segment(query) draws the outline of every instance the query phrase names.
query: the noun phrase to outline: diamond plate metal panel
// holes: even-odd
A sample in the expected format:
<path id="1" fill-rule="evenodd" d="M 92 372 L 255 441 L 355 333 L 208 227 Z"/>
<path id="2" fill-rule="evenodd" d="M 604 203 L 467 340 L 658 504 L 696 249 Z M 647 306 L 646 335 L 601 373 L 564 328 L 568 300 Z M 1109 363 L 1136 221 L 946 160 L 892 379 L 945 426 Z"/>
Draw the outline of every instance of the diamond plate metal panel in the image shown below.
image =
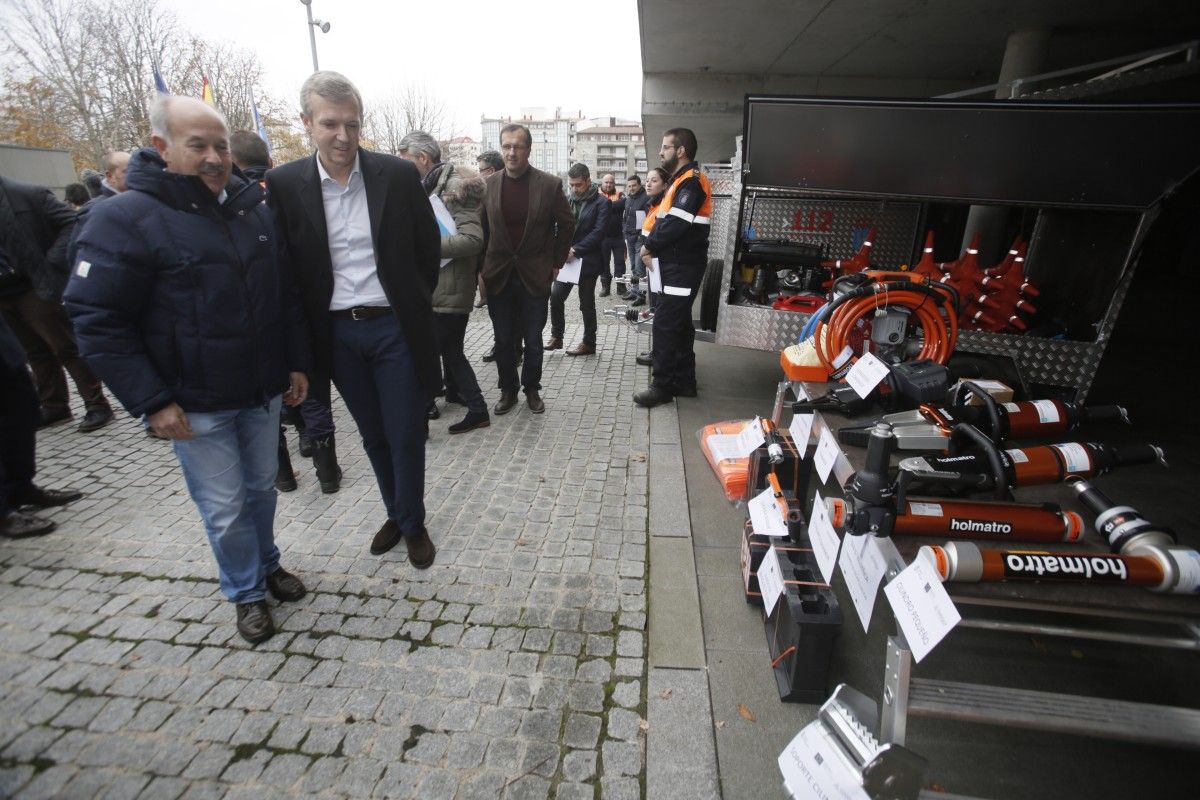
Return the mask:
<path id="1" fill-rule="evenodd" d="M 959 333 L 956 351 L 1012 357 L 1026 382 L 1076 388 L 1076 401 L 1085 400 L 1105 349 L 1104 344 L 971 331 Z"/>
<path id="2" fill-rule="evenodd" d="M 881 202 L 841 200 L 818 196 L 796 197 L 777 197 L 753 189 L 746 201 L 745 225 L 753 224 L 759 239 L 784 239 L 823 245 L 827 258 L 848 258 L 854 254 L 871 227 L 877 229 L 872 253 L 874 264 L 891 270 L 910 261 L 916 244 L 921 214 L 921 204 L 908 202 Z"/>
<path id="3" fill-rule="evenodd" d="M 728 197 L 734 195 L 734 189 L 736 181 L 733 168 L 730 164 L 719 164 L 708 163 L 700 165 L 701 170 L 709 179 L 714 198 L 721 196 Z"/>

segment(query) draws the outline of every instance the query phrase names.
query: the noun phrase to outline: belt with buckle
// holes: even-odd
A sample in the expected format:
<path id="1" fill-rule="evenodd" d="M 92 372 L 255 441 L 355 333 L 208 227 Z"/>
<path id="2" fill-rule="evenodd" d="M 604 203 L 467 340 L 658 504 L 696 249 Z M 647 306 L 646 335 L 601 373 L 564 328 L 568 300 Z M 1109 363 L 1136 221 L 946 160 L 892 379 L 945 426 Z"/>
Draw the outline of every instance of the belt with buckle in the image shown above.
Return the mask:
<path id="1" fill-rule="evenodd" d="M 391 308 L 388 306 L 356 306 L 351 308 L 331 311 L 330 316 L 334 318 L 350 319 L 356 321 L 360 321 L 372 319 L 391 313 Z"/>

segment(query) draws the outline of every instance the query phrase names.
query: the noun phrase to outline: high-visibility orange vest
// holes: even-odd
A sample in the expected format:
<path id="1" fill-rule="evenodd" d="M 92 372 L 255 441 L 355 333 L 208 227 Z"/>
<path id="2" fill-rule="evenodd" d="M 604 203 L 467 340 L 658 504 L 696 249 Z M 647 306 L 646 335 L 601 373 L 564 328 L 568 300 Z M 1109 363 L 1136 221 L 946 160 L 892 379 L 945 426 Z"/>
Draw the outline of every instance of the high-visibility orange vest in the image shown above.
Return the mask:
<path id="1" fill-rule="evenodd" d="M 600 191 L 599 193 L 607 198 L 610 202 L 614 202 L 622 197 L 622 192 L 619 190 L 615 190 L 611 194 Z"/>
<path id="2" fill-rule="evenodd" d="M 671 214 L 689 223 L 711 225 L 712 205 L 712 187 L 707 177 L 697 166 L 677 176 L 664 194 L 655 216 L 661 218 Z M 705 194 L 705 200 L 701 207 L 695 215 L 672 207 L 675 192 L 682 183 L 693 176 L 697 177 Z"/>
<path id="3" fill-rule="evenodd" d="M 660 195 L 658 201 L 651 200 L 646 209 L 646 213 L 642 228 L 642 237 L 648 237 L 654 227 L 658 216 L 654 211 L 661 206 L 661 200 L 666 195 Z"/>

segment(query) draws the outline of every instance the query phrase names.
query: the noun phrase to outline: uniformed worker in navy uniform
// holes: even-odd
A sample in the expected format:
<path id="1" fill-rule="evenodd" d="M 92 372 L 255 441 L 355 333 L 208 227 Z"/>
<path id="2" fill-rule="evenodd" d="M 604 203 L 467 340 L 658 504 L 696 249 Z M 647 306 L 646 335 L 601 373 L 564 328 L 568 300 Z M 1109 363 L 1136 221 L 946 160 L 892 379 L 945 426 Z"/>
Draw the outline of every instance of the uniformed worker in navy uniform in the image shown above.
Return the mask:
<path id="1" fill-rule="evenodd" d="M 676 396 L 695 397 L 696 387 L 692 305 L 705 273 L 712 206 L 711 185 L 695 160 L 697 145 L 695 134 L 687 128 L 673 128 L 664 134 L 659 155 L 662 166 L 673 178 L 655 212 L 656 219 L 639 255 L 648 268 L 660 270 L 662 285 L 652 324 L 652 379 L 650 387 L 635 394 L 634 403 L 648 408 L 670 401 Z"/>

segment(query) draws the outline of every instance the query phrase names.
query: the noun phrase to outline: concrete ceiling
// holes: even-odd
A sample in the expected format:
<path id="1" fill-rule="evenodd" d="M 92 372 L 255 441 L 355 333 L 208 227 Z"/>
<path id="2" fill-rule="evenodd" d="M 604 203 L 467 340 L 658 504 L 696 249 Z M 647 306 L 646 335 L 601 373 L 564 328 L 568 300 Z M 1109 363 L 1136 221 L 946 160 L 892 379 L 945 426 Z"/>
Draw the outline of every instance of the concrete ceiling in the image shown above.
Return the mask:
<path id="1" fill-rule="evenodd" d="M 649 142 L 671 125 L 690 125 L 702 140 L 701 159 L 728 158 L 732 151 L 732 135 L 740 130 L 741 98 L 748 91 L 832 95 L 927 96 L 996 82 L 1010 32 L 1029 29 L 1051 30 L 1042 72 L 1079 65 L 1200 38 L 1200 2 L 1192 0 L 820 0 L 639 0 L 643 72 L 643 120 Z"/>

